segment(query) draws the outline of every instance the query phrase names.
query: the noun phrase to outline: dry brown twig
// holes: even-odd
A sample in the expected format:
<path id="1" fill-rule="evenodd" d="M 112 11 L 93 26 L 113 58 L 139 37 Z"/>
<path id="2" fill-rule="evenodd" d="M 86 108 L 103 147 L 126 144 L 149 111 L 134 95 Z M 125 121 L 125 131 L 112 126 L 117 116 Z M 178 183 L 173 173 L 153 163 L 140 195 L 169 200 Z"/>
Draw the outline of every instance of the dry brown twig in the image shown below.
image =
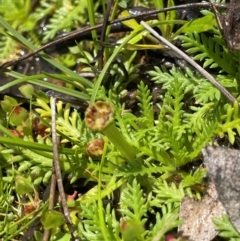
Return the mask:
<path id="1" fill-rule="evenodd" d="M 72 237 L 72 240 L 76 241 L 80 241 L 80 239 L 76 237 L 75 236 L 75 232 L 68 208 L 65 194 L 64 190 L 62 177 L 61 170 L 59 162 L 58 143 L 57 133 L 56 128 L 56 98 L 52 97 L 51 99 L 51 103 L 52 129 L 52 136 L 53 154 L 54 158 L 53 163 L 54 169 L 56 176 L 56 180 L 60 197 L 61 199 L 61 203 L 63 211 L 65 221 L 70 232 Z"/>

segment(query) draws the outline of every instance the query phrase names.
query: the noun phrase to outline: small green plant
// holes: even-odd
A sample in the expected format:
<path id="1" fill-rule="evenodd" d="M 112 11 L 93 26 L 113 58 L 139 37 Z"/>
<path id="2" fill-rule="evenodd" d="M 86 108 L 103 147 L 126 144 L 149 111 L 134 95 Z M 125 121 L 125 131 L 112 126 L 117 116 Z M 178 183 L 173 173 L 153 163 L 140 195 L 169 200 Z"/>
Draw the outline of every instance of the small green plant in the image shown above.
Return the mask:
<path id="1" fill-rule="evenodd" d="M 213 138 L 226 136 L 231 144 L 236 143 L 236 135 L 240 135 L 239 103 L 229 103 L 220 92 L 198 73 L 187 66 L 183 69 L 177 66 L 168 69 L 163 66 L 155 66 L 147 71 L 151 80 L 146 80 L 136 71 L 140 68 L 139 49 L 162 49 L 164 45 L 158 45 L 155 38 L 151 36 L 135 21 L 124 22 L 133 29 L 129 34 L 118 40 L 114 46 L 103 46 L 108 49 L 104 59 L 104 66 L 100 73 L 95 62 L 97 55 L 96 34 L 92 33 L 94 41 L 86 43 L 84 40 L 70 48 L 70 52 L 55 59 L 43 52 L 38 55 L 55 67 L 58 72 L 43 72 L 29 76 L 16 72 L 12 69 L 4 70 L 14 80 L 0 87 L 1 92 L 17 84 L 22 84 L 21 91 L 30 107 L 23 106 L 23 101 L 6 95 L 1 102 L 0 146 L 0 237 L 5 240 L 20 239 L 34 220 L 38 220 L 38 213 L 42 212 L 41 225 L 35 230 L 33 240 L 41 240 L 45 229 L 51 228 L 53 232 L 48 240 L 57 240 L 61 235 L 65 241 L 71 237 L 65 226 L 57 202 L 53 211 L 46 211 L 48 205 L 40 202 L 42 198 L 40 194 L 45 191 L 53 172 L 53 160 L 51 128 L 51 108 L 49 98 L 43 91 L 35 91 L 33 85 L 40 86 L 70 96 L 72 100 L 58 101 L 56 105 L 56 127 L 59 140 L 59 153 L 60 165 L 64 180 L 72 185 L 81 179 L 88 190 L 73 200 L 69 200 L 68 204 L 74 225 L 81 240 L 138 240 L 165 240 L 167 234 L 173 232 L 182 222 L 178 216 L 180 204 L 185 195 L 200 199 L 202 194 L 196 186 L 202 184 L 202 180 L 206 175 L 206 169 L 199 166 L 190 172 L 186 166 L 201 158 L 201 151 Z M 23 45 L 33 51 L 46 42 L 56 37 L 59 31 L 67 31 L 84 26 L 87 20 L 86 7 L 93 26 L 100 1 L 57 1 L 53 0 L 49 2 L 41 1 L 35 9 L 30 2 L 2 1 L 0 5 L 0 33 L 2 37 L 0 41 L 0 63 L 9 60 L 9 54 L 14 52 L 18 55 Z M 229 53 L 214 21 L 212 13 L 205 11 L 204 16 L 191 22 L 177 20 L 175 12 L 159 14 L 158 19 L 148 23 L 157 27 L 166 38 L 173 42 L 177 38 L 182 41 L 182 47 L 206 68 L 214 74 L 218 81 L 239 99 L 239 53 Z M 237 240 L 239 234 L 229 226 L 223 224 L 227 219 L 223 215 L 223 221 L 214 220 L 222 237 Z M 123 100 L 126 93 L 130 93 L 131 88 L 134 88 L 134 107 L 129 107 Z M 43 35 L 38 34 L 40 22 L 48 19 Z M 159 90 L 155 104 L 151 86 Z M 155 8 L 162 8 L 164 1 L 154 1 Z M 132 1 L 120 1 L 119 6 L 127 6 Z M 81 76 L 87 70 L 93 80 Z M 50 222 L 55 218 L 58 222 L 58 228 Z M 46 81 L 46 79 L 58 81 L 59 85 Z M 174 6 L 174 1 L 168 0 L 168 6 Z M 11 12 L 6 12 L 6 6 L 12 8 Z M 102 11 L 99 15 L 104 15 L 105 4 Z M 25 206 L 32 207 L 29 213 Z M 12 16 L 17 13 L 19 20 Z M 79 65 L 75 66 L 75 61 L 80 61 Z M 99 127 L 106 123 L 103 129 Z M 176 24 L 180 25 L 176 31 Z M 92 128 L 96 123 L 97 128 Z"/>

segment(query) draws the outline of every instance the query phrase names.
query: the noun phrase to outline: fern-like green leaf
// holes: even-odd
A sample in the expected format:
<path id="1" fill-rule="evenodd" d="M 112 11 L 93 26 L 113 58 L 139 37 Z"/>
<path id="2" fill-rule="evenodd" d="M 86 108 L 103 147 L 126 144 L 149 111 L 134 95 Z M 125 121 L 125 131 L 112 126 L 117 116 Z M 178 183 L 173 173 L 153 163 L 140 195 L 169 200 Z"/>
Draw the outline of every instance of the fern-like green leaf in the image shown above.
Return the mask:
<path id="1" fill-rule="evenodd" d="M 179 205 L 181 201 L 185 195 L 185 193 L 183 185 L 180 183 L 181 184 L 177 187 L 173 182 L 170 186 L 166 181 L 162 180 L 160 180 L 156 182 L 154 186 L 153 192 L 156 193 L 156 202 L 154 201 L 155 204 L 159 206 L 162 204 L 177 203 L 179 203 Z M 158 202 L 158 204 L 155 203 Z"/>
<path id="2" fill-rule="evenodd" d="M 208 36 L 208 37 L 203 33 L 199 34 L 196 32 L 192 33 L 188 32 L 183 36 L 179 36 L 179 39 L 183 42 L 182 46 L 186 48 L 187 48 L 187 53 L 191 54 L 195 54 L 194 59 L 195 60 L 200 60 L 200 61 L 204 60 L 203 68 L 204 67 L 205 68 L 209 66 L 211 67 L 209 68 L 214 68 L 219 67 L 229 74 L 233 74 L 236 73 L 236 69 L 233 58 L 233 54 L 228 51 L 220 46 L 219 45 L 218 43 L 214 42 L 214 39 Z"/>
<path id="3" fill-rule="evenodd" d="M 20 51 L 17 44 L 13 39 L 13 38 L 9 36 L 4 34 L 4 35 L 0 33 L 0 40 L 1 38 L 0 45 L 0 63 L 6 62 L 19 57 L 20 53 Z M 1 28 L 0 31 L 1 33 Z"/>
<path id="4" fill-rule="evenodd" d="M 213 218 L 213 221 L 216 226 L 216 230 L 220 232 L 219 233 L 218 235 L 221 237 L 226 238 L 231 241 L 239 241 L 240 239 L 240 235 L 233 226 L 230 221 L 227 215 L 223 214 L 222 217 L 223 218 Z"/>
<path id="5" fill-rule="evenodd" d="M 230 104 L 226 104 L 225 107 L 226 114 L 225 114 L 221 116 L 221 120 L 223 121 L 219 128 L 217 132 L 220 136 L 224 135 L 222 134 L 227 132 L 230 143 L 233 144 L 235 140 L 235 136 L 237 131 L 238 135 L 240 134 L 240 130 L 239 107 L 237 102 L 233 104 L 233 106 Z"/>
<path id="6" fill-rule="evenodd" d="M 45 42 L 49 40 L 54 38 L 59 31 L 70 31 L 73 26 L 73 21 L 76 28 L 82 25 L 80 24 L 86 22 L 86 16 L 85 10 L 87 7 L 87 0 L 76 2 L 69 0 L 63 2 L 62 2 L 62 3 L 55 11 L 55 12 L 50 20 L 50 23 L 46 25 L 47 31 L 44 32 L 44 37 L 43 41 Z"/>
<path id="7" fill-rule="evenodd" d="M 142 115 L 147 118 L 145 122 L 145 127 L 148 127 L 148 125 L 153 126 L 154 122 L 153 107 L 151 104 L 152 96 L 150 95 L 150 91 L 146 85 L 141 81 L 139 85 L 138 86 L 138 94 L 137 98 L 139 102 L 138 104 L 140 107 Z"/>
<path id="8" fill-rule="evenodd" d="M 34 12 L 29 15 L 27 19 L 21 26 L 21 30 L 24 31 L 33 31 L 36 26 L 38 22 L 39 21 L 43 19 L 51 13 L 56 7 L 56 2 L 55 4 L 53 3 L 57 1 L 54 1 L 48 2 L 44 1 L 40 1 L 40 6 L 36 8 Z"/>
<path id="9" fill-rule="evenodd" d="M 61 141 L 64 142 L 71 140 L 74 143 L 76 143 L 80 141 L 81 134 L 80 132 L 82 123 L 81 122 L 78 114 L 76 110 L 71 113 L 71 116 L 70 113 L 70 105 L 67 105 L 64 110 L 64 112 L 63 117 L 60 116 L 58 117 L 56 122 L 57 126 L 57 130 L 59 131 L 67 137 L 67 139 Z"/>
<path id="10" fill-rule="evenodd" d="M 219 100 L 221 96 L 220 91 L 216 88 L 207 80 L 201 77 L 200 73 L 194 73 L 188 68 L 186 68 L 186 73 L 184 73 L 180 70 L 174 67 L 168 72 L 163 66 L 161 70 L 159 67 L 155 67 L 155 71 L 149 71 L 149 75 L 152 76 L 152 80 L 156 83 L 162 85 L 162 89 L 169 89 L 171 83 L 177 79 L 184 85 L 185 85 L 184 92 L 192 95 L 196 99 L 197 103 L 201 104 L 205 104 L 210 101 Z M 218 75 L 217 78 L 224 87 L 231 88 L 231 90 L 237 92 L 238 86 L 237 81 L 230 76 Z"/>
<path id="11" fill-rule="evenodd" d="M 210 101 L 217 100 L 219 100 L 221 96 L 221 95 L 220 91 L 216 88 L 210 83 L 206 81 L 200 81 L 200 82 L 197 89 L 196 87 L 194 90 L 194 94 L 197 102 L 200 103 L 206 103 Z"/>
<path id="12" fill-rule="evenodd" d="M 202 179 L 206 176 L 206 169 L 200 168 L 199 167 L 196 171 L 189 173 L 191 174 L 187 173 L 182 173 L 181 175 L 183 179 L 181 183 L 181 184 L 183 187 L 184 188 L 193 186 L 197 184 L 201 184 L 202 183 Z"/>
<path id="13" fill-rule="evenodd" d="M 166 240 L 165 238 L 165 234 L 174 228 L 178 227 L 182 222 L 178 219 L 178 208 L 176 208 L 173 204 L 169 204 L 167 205 L 162 205 L 162 212 L 161 216 L 158 212 L 156 215 L 156 223 L 148 234 L 149 240 L 154 241 L 162 241 Z"/>
<path id="14" fill-rule="evenodd" d="M 147 220 L 143 217 L 146 217 L 147 211 L 148 209 L 149 195 L 148 199 L 144 198 L 143 196 L 143 192 L 141 189 L 139 184 L 138 184 L 136 179 L 134 179 L 131 185 L 127 183 L 127 187 L 125 188 L 121 194 L 120 201 L 120 207 L 119 211 L 123 214 L 125 220 L 133 220 L 143 224 L 143 226 L 146 221 Z"/>
<path id="15" fill-rule="evenodd" d="M 103 241 L 104 239 L 103 235 L 100 228 L 100 221 L 98 213 L 98 208 L 96 202 L 93 202 L 88 205 L 81 205 L 81 211 L 82 209 L 80 216 L 82 219 L 81 223 L 80 221 L 78 227 L 80 235 L 83 240 L 87 240 L 92 241 L 90 240 L 99 241 Z"/>

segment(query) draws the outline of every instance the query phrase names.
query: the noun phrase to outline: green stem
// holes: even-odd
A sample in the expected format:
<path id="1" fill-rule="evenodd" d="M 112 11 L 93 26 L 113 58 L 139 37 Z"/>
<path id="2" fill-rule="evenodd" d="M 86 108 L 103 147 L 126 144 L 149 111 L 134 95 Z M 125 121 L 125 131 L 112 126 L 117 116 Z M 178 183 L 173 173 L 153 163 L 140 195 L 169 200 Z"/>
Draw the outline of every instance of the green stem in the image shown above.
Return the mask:
<path id="1" fill-rule="evenodd" d="M 136 151 L 134 147 L 129 144 L 124 137 L 119 131 L 115 124 L 115 122 L 111 122 L 102 132 L 104 135 L 108 137 L 108 138 L 112 143 L 121 153 L 127 160 L 132 161 L 133 161 L 135 154 L 136 156 Z"/>
<path id="2" fill-rule="evenodd" d="M 97 101 L 92 105 L 87 108 L 85 115 L 85 119 L 86 125 L 90 128 L 95 131 L 101 132 L 106 136 L 128 161 L 133 161 L 136 154 L 136 152 L 135 148 L 128 143 L 124 137 L 119 131 L 115 124 L 114 117 L 114 111 L 110 103 L 108 103 L 101 101 Z"/>

